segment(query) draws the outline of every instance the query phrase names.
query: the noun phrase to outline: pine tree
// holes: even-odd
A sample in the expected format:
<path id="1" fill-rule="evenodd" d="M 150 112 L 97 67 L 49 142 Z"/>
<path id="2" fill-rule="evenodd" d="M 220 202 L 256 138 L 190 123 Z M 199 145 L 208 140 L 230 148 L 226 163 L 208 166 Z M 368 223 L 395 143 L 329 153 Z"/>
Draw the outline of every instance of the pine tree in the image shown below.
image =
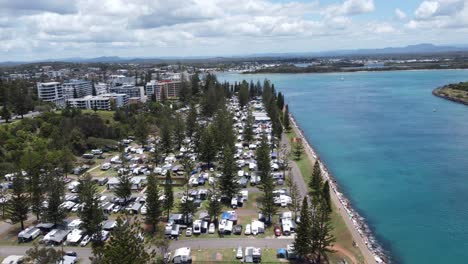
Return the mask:
<path id="1" fill-rule="evenodd" d="M 322 256 L 326 258 L 326 253 L 335 252 L 331 248 L 335 239 L 332 233 L 333 229 L 331 217 L 331 212 L 329 209 L 329 207 L 323 199 L 321 199 L 316 207 L 315 214 L 313 222 L 313 228 L 312 233 L 314 234 L 315 254 L 316 257 L 315 260 L 316 263 L 321 263 Z"/>
<path id="2" fill-rule="evenodd" d="M 121 264 L 148 263 L 154 263 L 154 252 L 149 253 L 149 249 L 141 238 L 142 231 L 138 221 L 136 221 L 132 224 L 125 224 L 119 216 L 115 229 L 112 232 L 109 240 L 104 247 L 100 261 L 100 263 L 107 264 L 112 264 L 117 263 Z"/>
<path id="3" fill-rule="evenodd" d="M 238 96 L 239 100 L 239 104 L 241 108 L 242 108 L 247 105 L 249 100 L 249 96 L 248 83 L 244 80 L 241 85 L 241 87 Z"/>
<path id="4" fill-rule="evenodd" d="M 265 179 L 268 175 L 269 176 L 271 168 L 270 161 L 270 147 L 269 145 L 265 134 L 263 134 L 261 138 L 261 142 L 259 146 L 256 151 L 256 158 L 258 170 L 260 172 L 260 176 L 263 184 L 264 177 Z"/>
<path id="5" fill-rule="evenodd" d="M 300 160 L 303 153 L 304 149 L 302 142 L 299 140 L 298 140 L 294 143 L 293 148 L 294 146 L 293 153 L 296 161 Z"/>
<path id="6" fill-rule="evenodd" d="M 29 199 L 26 193 L 26 186 L 24 177 L 22 172 L 18 172 L 13 179 L 12 194 L 8 204 L 7 211 L 10 220 L 13 224 L 17 223 L 21 223 L 21 229 L 24 230 L 24 221 L 28 220 L 29 206 Z"/>
<path id="7" fill-rule="evenodd" d="M 198 74 L 199 73 L 196 73 L 192 75 L 191 80 L 192 94 L 194 95 L 198 95 L 199 93 L 199 84 L 200 80 Z"/>
<path id="8" fill-rule="evenodd" d="M 51 223 L 57 224 L 61 224 L 66 217 L 66 211 L 60 206 L 64 202 L 63 198 L 65 193 L 65 189 L 64 182 L 61 176 L 58 175 L 54 172 L 50 172 L 47 177 L 47 187 L 46 191 L 47 199 L 46 198 L 47 203 L 47 207 L 44 211 L 44 220 Z"/>
<path id="9" fill-rule="evenodd" d="M 208 208 L 208 213 L 210 216 L 210 220 L 217 221 L 218 217 L 221 213 L 223 207 L 220 198 L 220 194 L 219 194 L 216 182 L 212 185 L 212 187 L 209 191 L 208 197 L 209 201 Z"/>
<path id="10" fill-rule="evenodd" d="M 318 199 L 322 190 L 322 179 L 320 166 L 318 161 L 316 161 L 313 168 L 313 171 L 311 180 L 309 184 L 310 189 L 312 196 L 313 199 Z"/>
<path id="11" fill-rule="evenodd" d="M 329 211 L 331 212 L 332 210 L 331 200 L 330 193 L 330 189 L 328 180 L 323 184 L 321 196 L 324 203 L 325 208 Z"/>
<path id="12" fill-rule="evenodd" d="M 209 165 L 214 159 L 216 155 L 217 151 L 217 147 L 215 137 L 214 129 L 213 125 L 208 125 L 203 131 L 200 140 L 200 160 L 207 163 Z"/>
<path id="13" fill-rule="evenodd" d="M 185 138 L 185 124 L 183 119 L 181 115 L 180 114 L 176 114 L 174 125 L 174 129 L 175 141 L 177 145 L 177 149 L 180 149 Z"/>
<path id="14" fill-rule="evenodd" d="M 78 187 L 80 200 L 83 205 L 78 212 L 79 217 L 83 221 L 82 226 L 83 230 L 85 230 L 86 234 L 92 237 L 92 243 L 93 251 L 97 250 L 103 246 L 101 239 L 102 229 L 101 223 L 104 219 L 104 214 L 102 210 L 100 205 L 99 196 L 96 183 L 92 179 L 90 174 L 86 173 L 79 179 L 79 183 Z"/>
<path id="15" fill-rule="evenodd" d="M 274 202 L 274 197 L 275 197 L 273 192 L 275 188 L 274 180 L 273 179 L 270 173 L 268 172 L 267 174 L 263 174 L 262 177 L 262 183 L 261 188 L 263 192 L 262 203 L 261 201 L 260 212 L 265 216 L 266 222 L 267 224 L 271 223 L 273 215 L 275 215 L 278 209 L 275 203 Z"/>
<path id="16" fill-rule="evenodd" d="M 5 121 L 5 123 L 8 123 L 11 118 L 11 113 L 6 105 L 5 104 L 2 108 L 2 110 L 0 114 L 0 115 Z"/>
<path id="17" fill-rule="evenodd" d="M 223 157 L 223 162 L 222 175 L 219 180 L 219 188 L 222 194 L 226 196 L 230 199 L 237 196 L 240 189 L 239 185 L 236 178 L 236 167 L 233 153 L 230 147 L 224 148 Z"/>
<path id="18" fill-rule="evenodd" d="M 252 142 L 254 135 L 253 127 L 254 119 L 254 118 L 251 111 L 249 109 L 248 113 L 245 127 L 244 128 L 244 140 L 248 143 Z"/>
<path id="19" fill-rule="evenodd" d="M 197 112 L 196 108 L 194 104 L 191 104 L 190 107 L 189 112 L 187 116 L 186 123 L 186 131 L 187 137 L 191 138 L 193 135 L 195 131 L 195 129 L 197 118 Z"/>
<path id="20" fill-rule="evenodd" d="M 156 232 L 157 226 L 160 220 L 162 213 L 162 205 L 159 199 L 160 195 L 159 196 L 159 191 L 157 183 L 157 179 L 154 174 L 150 174 L 147 179 L 146 196 L 147 196 L 146 201 L 147 213 L 145 219 L 147 223 L 152 225 L 152 229 L 153 233 Z"/>
<path id="21" fill-rule="evenodd" d="M 164 196 L 165 196 L 163 204 L 163 208 L 166 212 L 167 210 L 167 218 L 169 219 L 170 210 L 173 208 L 174 204 L 174 198 L 172 182 L 171 172 L 168 170 L 166 174 L 164 190 Z"/>
<path id="22" fill-rule="evenodd" d="M 154 152 L 151 153 L 152 160 L 155 166 L 158 166 L 161 161 L 162 157 L 162 148 L 161 144 L 155 144 L 154 148 Z"/>
<path id="23" fill-rule="evenodd" d="M 284 128 L 288 131 L 291 129 L 290 124 L 289 114 L 289 110 L 288 105 L 286 105 L 285 110 L 283 117 L 283 124 Z"/>
<path id="24" fill-rule="evenodd" d="M 33 148 L 28 148 L 23 154 L 20 161 L 20 165 L 22 169 L 26 172 L 28 176 L 28 180 L 26 181 L 27 189 L 28 193 L 29 193 L 32 212 L 36 215 L 36 220 L 39 220 L 40 214 L 42 210 L 43 195 L 44 193 L 43 174 L 41 173 L 41 169 L 44 165 L 45 161 L 45 153 L 41 151 L 36 151 L 34 146 Z"/>
<path id="25" fill-rule="evenodd" d="M 119 182 L 119 184 L 115 187 L 114 192 L 115 196 L 119 198 L 124 199 L 124 203 L 126 203 L 128 199 L 129 199 L 131 195 L 132 181 L 131 182 L 132 177 L 128 174 L 125 172 L 118 176 Z"/>
<path id="26" fill-rule="evenodd" d="M 299 211 L 301 204 L 301 197 L 298 186 L 297 186 L 296 182 L 293 181 L 291 177 L 288 177 L 286 181 L 289 188 L 289 194 L 291 198 L 291 205 L 290 203 L 289 208 L 294 214 L 295 219 L 297 216 L 297 212 Z"/>
<path id="27" fill-rule="evenodd" d="M 168 120 L 166 119 L 164 119 L 160 126 L 160 132 L 161 140 L 161 144 L 165 153 L 168 154 L 172 151 L 172 128 Z"/>
<path id="28" fill-rule="evenodd" d="M 74 86 L 73 91 L 73 98 L 76 98 L 74 99 L 78 98 L 78 94 L 76 89 Z"/>
<path id="29" fill-rule="evenodd" d="M 294 241 L 294 248 L 296 253 L 301 257 L 308 259 L 310 254 L 312 254 L 315 250 L 314 245 L 312 242 L 312 222 L 310 209 L 308 203 L 307 197 L 303 197 L 302 207 L 300 213 L 300 222 L 297 224 L 295 240 Z"/>
<path id="30" fill-rule="evenodd" d="M 141 115 L 139 115 L 136 119 L 135 129 L 134 130 L 135 136 L 139 143 L 144 147 L 148 137 L 149 131 L 148 123 L 145 117 Z"/>

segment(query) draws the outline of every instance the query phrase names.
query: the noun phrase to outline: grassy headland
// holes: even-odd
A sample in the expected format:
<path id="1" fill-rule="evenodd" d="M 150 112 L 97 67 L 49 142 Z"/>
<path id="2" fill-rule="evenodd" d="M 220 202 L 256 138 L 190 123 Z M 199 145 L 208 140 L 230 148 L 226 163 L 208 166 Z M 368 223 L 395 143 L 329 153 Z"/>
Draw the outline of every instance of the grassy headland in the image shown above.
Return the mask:
<path id="1" fill-rule="evenodd" d="M 433 95 L 452 101 L 468 105 L 468 82 L 459 82 L 461 83 L 454 84 L 450 84 L 433 90 Z"/>

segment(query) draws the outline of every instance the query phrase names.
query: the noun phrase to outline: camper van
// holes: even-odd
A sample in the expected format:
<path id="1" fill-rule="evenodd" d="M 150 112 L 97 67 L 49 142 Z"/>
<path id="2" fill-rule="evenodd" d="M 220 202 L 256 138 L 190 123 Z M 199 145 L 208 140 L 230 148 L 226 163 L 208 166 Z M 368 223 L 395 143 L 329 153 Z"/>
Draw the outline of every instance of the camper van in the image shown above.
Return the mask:
<path id="1" fill-rule="evenodd" d="M 195 220 L 193 224 L 193 234 L 197 235 L 201 234 L 202 222 L 201 220 Z"/>
<path id="2" fill-rule="evenodd" d="M 104 163 L 101 165 L 101 170 L 105 171 L 110 169 L 111 167 L 111 163 L 106 163 L 108 162 Z"/>
<path id="3" fill-rule="evenodd" d="M 231 206 L 234 210 L 235 209 L 238 207 L 238 199 L 237 197 L 233 197 L 231 200 Z"/>

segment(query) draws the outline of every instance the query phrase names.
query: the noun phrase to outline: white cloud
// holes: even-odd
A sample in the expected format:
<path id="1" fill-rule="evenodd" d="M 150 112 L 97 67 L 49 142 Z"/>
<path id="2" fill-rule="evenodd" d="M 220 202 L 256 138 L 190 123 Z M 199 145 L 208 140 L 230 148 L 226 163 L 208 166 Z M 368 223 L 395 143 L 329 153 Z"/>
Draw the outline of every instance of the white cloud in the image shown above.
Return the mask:
<path id="1" fill-rule="evenodd" d="M 382 34 L 394 33 L 397 31 L 391 24 L 385 23 L 381 23 L 379 24 L 375 24 L 371 27 L 371 31 L 375 32 L 373 33 Z"/>
<path id="2" fill-rule="evenodd" d="M 395 11 L 395 15 L 399 20 L 403 20 L 406 19 L 407 16 L 406 13 L 401 10 L 402 9 L 396 8 Z"/>
<path id="3" fill-rule="evenodd" d="M 416 18 L 421 19 L 425 19 L 429 18 L 435 14 L 440 7 L 440 3 L 437 1 L 423 1 L 420 5 L 415 12 L 415 14 Z"/>
<path id="4" fill-rule="evenodd" d="M 298 51 L 340 48 L 349 48 L 348 43 L 361 43 L 357 40 L 373 38 L 376 45 L 381 46 L 389 40 L 393 34 L 403 34 L 404 30 L 426 27 L 443 28 L 455 23 L 459 25 L 468 24 L 468 13 L 462 4 L 468 0 L 428 0 L 424 2 L 439 2 L 437 8 L 425 10 L 423 6 L 413 20 L 409 21 L 403 29 L 401 23 L 393 20 L 392 24 L 382 19 L 372 23 L 356 18 L 361 14 L 367 14 L 375 10 L 374 0 L 343 0 L 336 4 L 327 4 L 317 1 L 290 0 L 287 2 L 271 0 L 101 0 L 0 0 L 0 60 L 27 58 L 31 59 L 82 56 L 86 57 L 108 55 L 131 56 L 204 55 L 208 54 L 215 55 L 256 52 L 294 50 Z M 406 14 L 397 8 L 394 15 L 405 21 Z M 445 18 L 451 11 L 453 15 L 453 22 Z"/>
<path id="5" fill-rule="evenodd" d="M 428 28 L 464 28 L 468 27 L 468 0 L 428 0 L 422 2 L 415 11 L 415 18 L 408 22 L 405 26 L 410 29 Z"/>
<path id="6" fill-rule="evenodd" d="M 324 13 L 331 16 L 342 15 L 355 15 L 360 14 L 367 13 L 371 12 L 375 10 L 375 6 L 373 0 L 345 0 L 342 4 L 336 5 L 332 5 L 325 8 Z"/>

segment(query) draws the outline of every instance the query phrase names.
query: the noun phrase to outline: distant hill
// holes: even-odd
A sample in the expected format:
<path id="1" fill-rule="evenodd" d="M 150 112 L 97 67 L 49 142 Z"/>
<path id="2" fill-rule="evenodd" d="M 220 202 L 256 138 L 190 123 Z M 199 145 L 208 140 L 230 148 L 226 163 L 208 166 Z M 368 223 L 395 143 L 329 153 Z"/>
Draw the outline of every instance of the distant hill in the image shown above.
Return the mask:
<path id="1" fill-rule="evenodd" d="M 284 59 L 288 58 L 309 57 L 351 56 L 361 56 L 390 55 L 427 54 L 432 54 L 454 52 L 468 52 L 468 45 L 450 46 L 439 46 L 427 43 L 425 44 L 410 45 L 405 47 L 390 47 L 379 49 L 362 49 L 336 50 L 317 52 L 303 52 L 281 53 L 266 53 L 250 54 L 227 56 L 199 56 L 179 57 L 175 56 L 157 57 L 148 57 L 144 58 L 134 57 L 105 56 L 93 58 L 83 58 L 79 57 L 75 58 L 53 59 L 23 62 L 16 62 L 12 61 L 4 62 L 0 62 L 0 66 L 11 66 L 36 62 L 61 62 L 84 63 L 159 63 L 166 62 L 189 61 L 220 61 L 238 60 L 252 58 L 280 58 Z"/>

